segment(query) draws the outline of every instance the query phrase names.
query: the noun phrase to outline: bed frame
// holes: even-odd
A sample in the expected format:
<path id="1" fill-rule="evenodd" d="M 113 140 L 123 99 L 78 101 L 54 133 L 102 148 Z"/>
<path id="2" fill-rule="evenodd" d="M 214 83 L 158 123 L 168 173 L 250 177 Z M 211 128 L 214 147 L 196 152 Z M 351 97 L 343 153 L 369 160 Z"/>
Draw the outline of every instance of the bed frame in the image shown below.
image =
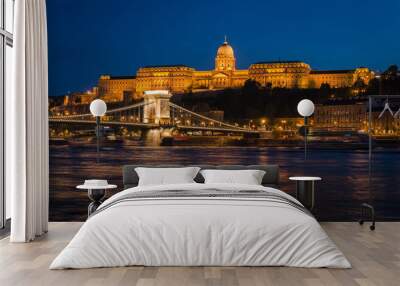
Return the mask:
<path id="1" fill-rule="evenodd" d="M 141 167 L 163 168 L 184 167 L 192 167 L 194 166 L 199 167 L 202 169 L 216 169 L 235 170 L 254 169 L 267 171 L 263 178 L 262 183 L 263 186 L 278 188 L 279 186 L 279 165 L 175 165 L 169 164 L 171 165 L 127 165 L 123 166 L 123 181 L 124 189 L 135 187 L 138 185 L 139 178 L 134 168 Z M 204 183 L 204 178 L 199 172 L 195 179 L 196 183 Z"/>

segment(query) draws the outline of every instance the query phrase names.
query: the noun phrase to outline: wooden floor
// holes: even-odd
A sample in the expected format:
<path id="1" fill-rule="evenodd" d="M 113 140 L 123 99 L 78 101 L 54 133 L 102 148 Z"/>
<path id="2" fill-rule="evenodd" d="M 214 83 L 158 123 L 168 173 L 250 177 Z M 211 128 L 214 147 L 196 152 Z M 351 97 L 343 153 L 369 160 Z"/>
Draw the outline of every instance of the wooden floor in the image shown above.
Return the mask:
<path id="1" fill-rule="evenodd" d="M 133 285 L 142 286 L 165 285 L 169 286 L 190 285 L 223 285 L 230 286 L 241 285 L 245 286 L 278 285 L 300 286 L 305 285 L 366 285 L 382 285 L 387 286 L 400 284 L 400 223 L 392 222 L 378 223 L 376 232 L 371 232 L 366 225 L 361 227 L 356 223 L 322 223 L 324 228 L 351 262 L 354 268 L 348 270 L 332 269 L 311 269 L 280 267 L 139 267 L 111 268 L 80 270 L 48 270 L 48 266 L 81 226 L 81 223 L 51 223 L 49 232 L 46 236 L 28 244 L 10 244 L 7 237 L 0 241 L 0 285 L 5 286 L 30 285 L 74 286 L 79 285 Z"/>

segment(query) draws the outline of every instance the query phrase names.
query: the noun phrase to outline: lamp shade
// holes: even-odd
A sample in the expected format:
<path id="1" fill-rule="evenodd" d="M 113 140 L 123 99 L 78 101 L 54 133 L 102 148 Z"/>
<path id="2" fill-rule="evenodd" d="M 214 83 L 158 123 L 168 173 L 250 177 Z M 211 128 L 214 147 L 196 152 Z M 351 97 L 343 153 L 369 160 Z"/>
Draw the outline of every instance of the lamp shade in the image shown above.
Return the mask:
<path id="1" fill-rule="evenodd" d="M 298 104 L 297 109 L 299 114 L 304 117 L 308 117 L 312 115 L 314 112 L 315 108 L 314 103 L 310 100 L 306 99 L 302 99 Z"/>
<path id="2" fill-rule="evenodd" d="M 102 116 L 106 113 L 107 109 L 107 105 L 106 104 L 103 100 L 99 99 L 95 99 L 97 100 L 92 101 L 90 105 L 90 112 L 91 112 L 93 116 L 98 117 L 98 116 Z"/>

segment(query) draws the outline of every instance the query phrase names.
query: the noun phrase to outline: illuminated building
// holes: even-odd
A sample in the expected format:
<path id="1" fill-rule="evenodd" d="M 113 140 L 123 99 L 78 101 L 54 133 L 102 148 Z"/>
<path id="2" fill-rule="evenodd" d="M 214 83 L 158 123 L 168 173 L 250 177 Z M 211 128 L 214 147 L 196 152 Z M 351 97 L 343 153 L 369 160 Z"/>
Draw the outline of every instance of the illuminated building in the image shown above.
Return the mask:
<path id="1" fill-rule="evenodd" d="M 117 76 L 101 75 L 98 83 L 98 87 L 99 97 L 103 99 L 108 102 L 119 101 L 123 101 L 127 99 L 127 97 L 131 98 L 134 97 L 136 88 L 136 76 Z"/>
<path id="2" fill-rule="evenodd" d="M 125 101 L 129 99 L 143 98 L 144 91 L 165 89 L 173 93 L 195 92 L 201 90 L 212 90 L 228 88 L 241 88 L 248 79 L 255 80 L 264 86 L 287 88 L 319 88 L 323 84 L 329 84 L 331 88 L 351 87 L 357 80 L 361 80 L 366 84 L 374 77 L 374 73 L 367 68 L 358 68 L 350 70 L 339 70 L 317 71 L 311 69 L 309 64 L 299 61 L 278 61 L 260 62 L 253 64 L 247 69 L 241 70 L 236 68 L 236 58 L 232 47 L 226 40 L 217 50 L 214 69 L 206 71 L 198 71 L 191 67 L 184 65 L 152 66 L 140 67 L 135 76 L 114 77 L 109 75 L 101 75 L 98 84 L 98 96 L 109 102 L 116 101 Z"/>
<path id="3" fill-rule="evenodd" d="M 90 104 L 90 102 L 94 100 L 98 95 L 98 89 L 99 88 L 95 87 L 85 92 L 78 92 L 70 94 L 64 96 L 63 105 L 65 106 L 69 105 Z"/>
<path id="4" fill-rule="evenodd" d="M 334 101 L 321 105 L 316 105 L 314 116 L 314 127 L 329 130 L 351 130 L 368 132 L 368 107 L 366 101 L 356 101 L 350 100 L 348 101 L 344 100 L 342 101 Z M 400 118 L 394 118 L 387 112 L 383 117 L 379 118 L 379 116 L 382 110 L 381 106 L 377 106 L 373 108 L 372 115 L 372 126 L 373 134 L 378 136 L 381 135 L 392 135 L 399 134 L 400 130 Z"/>
<path id="5" fill-rule="evenodd" d="M 139 96 L 143 95 L 144 91 L 151 90 L 168 90 L 174 93 L 182 93 L 191 90 L 194 69 L 183 65 L 176 65 L 174 66 L 149 66 L 140 68 L 137 73 L 136 82 L 136 90 L 135 94 Z"/>
<path id="6" fill-rule="evenodd" d="M 355 130 L 361 130 L 366 128 L 366 122 L 368 121 L 367 106 L 366 102 L 345 101 L 337 102 L 336 101 L 322 105 L 317 105 L 315 109 L 314 118 L 314 123 L 316 128 L 342 129 Z"/>

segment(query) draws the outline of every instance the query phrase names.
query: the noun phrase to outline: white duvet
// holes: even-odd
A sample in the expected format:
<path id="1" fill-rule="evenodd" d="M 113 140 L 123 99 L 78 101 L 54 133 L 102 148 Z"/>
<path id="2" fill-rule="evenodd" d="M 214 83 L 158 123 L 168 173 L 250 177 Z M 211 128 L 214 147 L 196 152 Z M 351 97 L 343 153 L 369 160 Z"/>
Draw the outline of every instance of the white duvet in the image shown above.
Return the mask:
<path id="1" fill-rule="evenodd" d="M 86 221 L 73 239 L 51 264 L 50 269 L 108 267 L 135 265 L 156 266 L 280 266 L 350 268 L 350 264 L 314 218 L 289 205 L 254 199 L 211 198 L 157 199 L 140 201 L 127 201 L 110 206 Z M 297 202 L 294 198 L 278 190 L 255 185 L 206 184 L 182 184 L 176 185 L 137 187 L 126 190 L 115 195 L 103 203 L 99 208 L 103 208 L 122 196 L 132 192 L 174 190 L 202 190 L 212 188 L 234 190 L 263 190 L 282 195 Z"/>

